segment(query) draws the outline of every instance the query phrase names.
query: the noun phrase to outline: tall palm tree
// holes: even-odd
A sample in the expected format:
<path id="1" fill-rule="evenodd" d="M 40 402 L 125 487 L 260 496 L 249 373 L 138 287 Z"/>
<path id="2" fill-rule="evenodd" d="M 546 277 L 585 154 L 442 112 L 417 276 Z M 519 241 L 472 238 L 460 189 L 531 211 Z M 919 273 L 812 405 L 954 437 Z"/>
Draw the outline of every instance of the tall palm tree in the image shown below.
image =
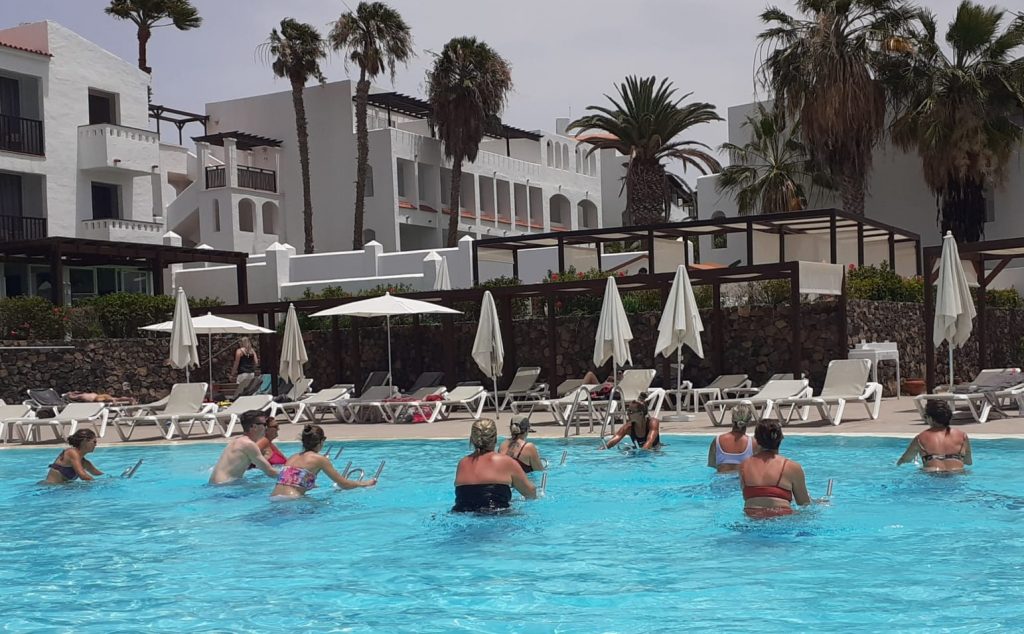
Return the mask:
<path id="1" fill-rule="evenodd" d="M 892 137 L 905 150 L 915 149 L 922 160 L 925 182 L 938 198 L 942 232 L 950 230 L 959 241 L 976 241 L 982 238 L 986 216 L 985 188 L 998 185 L 1005 177 L 1005 168 L 1014 150 L 1020 146 L 1024 131 L 1014 120 L 1024 109 L 1024 16 L 1011 17 L 1003 27 L 1005 12 L 964 0 L 944 35 L 949 47 L 948 53 L 938 44 L 935 15 L 923 10 L 920 16 L 920 32 L 914 42 L 918 53 L 910 58 L 897 58 L 885 74 L 895 95 L 896 115 L 892 124 Z"/>
<path id="2" fill-rule="evenodd" d="M 460 197 L 462 165 L 465 160 L 474 162 L 486 131 L 500 125 L 500 116 L 512 87 L 511 68 L 507 61 L 487 44 L 472 37 L 456 37 L 449 41 L 436 57 L 433 67 L 427 73 L 427 91 L 432 110 L 432 116 L 444 148 L 445 156 L 452 161 L 451 179 L 450 212 L 447 245 L 452 248 L 457 245 L 460 210 Z"/>
<path id="3" fill-rule="evenodd" d="M 828 171 L 839 187 L 844 209 L 857 214 L 864 214 L 865 180 L 870 171 L 872 150 L 885 132 L 886 91 L 875 70 L 884 56 L 900 50 L 915 9 L 902 0 L 796 0 L 795 5 L 800 14 L 796 18 L 775 7 L 770 7 L 759 17 L 769 27 L 758 36 L 763 56 L 758 72 L 760 83 L 774 92 L 775 106 L 800 119 L 803 139 L 813 159 Z"/>
<path id="4" fill-rule="evenodd" d="M 719 177 L 717 187 L 719 192 L 729 192 L 736 196 L 739 214 L 797 211 L 807 208 L 807 189 L 813 184 L 825 184 L 825 176 L 817 171 L 802 142 L 799 123 L 789 125 L 784 111 L 777 109 L 769 110 L 759 103 L 756 112 L 748 116 L 742 126 L 751 130 L 751 139 L 742 145 L 725 143 L 720 148 L 729 152 L 732 164 L 724 168 Z"/>
<path id="5" fill-rule="evenodd" d="M 357 166 L 355 210 L 353 228 L 353 250 L 363 248 L 363 231 L 365 208 L 365 194 L 368 160 L 368 141 L 367 108 L 371 80 L 387 71 L 393 82 L 397 64 L 407 62 L 413 55 L 411 30 L 398 12 L 382 2 L 360 2 L 355 11 L 342 14 L 335 23 L 328 37 L 331 47 L 335 50 L 347 55 L 347 59 L 359 67 L 359 79 L 356 85 L 355 104 L 357 147 Z"/>
<path id="6" fill-rule="evenodd" d="M 677 140 L 677 137 L 695 125 L 722 120 L 712 104 L 703 102 L 682 103 L 692 92 L 675 99 L 675 90 L 667 79 L 657 82 L 655 77 L 639 78 L 629 75 L 622 84 L 616 86 L 618 98 L 606 96 L 612 107 L 590 106 L 586 110 L 595 112 L 569 123 L 568 130 L 597 131 L 604 133 L 582 136 L 583 140 L 591 145 L 587 155 L 604 148 L 614 149 L 629 158 L 626 174 L 626 219 L 633 224 L 650 224 L 664 221 L 666 216 L 665 167 L 662 160 L 676 159 L 682 162 L 684 169 L 691 165 L 703 174 L 720 171 L 720 163 L 711 155 L 711 147 L 693 140 Z"/>
<path id="7" fill-rule="evenodd" d="M 290 80 L 302 179 L 303 199 L 304 253 L 314 253 L 313 220 L 313 209 L 311 199 L 311 191 L 308 129 L 303 94 L 305 86 L 311 77 L 322 83 L 326 80 L 318 63 L 326 56 L 326 46 L 319 32 L 311 25 L 299 22 L 291 18 L 284 18 L 280 24 L 280 31 L 273 29 L 267 41 L 260 45 L 261 52 L 270 63 L 275 76 Z"/>
<path id="8" fill-rule="evenodd" d="M 152 34 L 152 29 L 167 26 L 172 26 L 181 31 L 197 28 L 202 24 L 202 19 L 195 8 L 189 0 L 111 0 L 104 12 L 116 18 L 133 22 L 137 28 L 138 54 L 138 68 L 149 74 L 152 69 L 148 66 L 147 53 L 147 46 Z"/>

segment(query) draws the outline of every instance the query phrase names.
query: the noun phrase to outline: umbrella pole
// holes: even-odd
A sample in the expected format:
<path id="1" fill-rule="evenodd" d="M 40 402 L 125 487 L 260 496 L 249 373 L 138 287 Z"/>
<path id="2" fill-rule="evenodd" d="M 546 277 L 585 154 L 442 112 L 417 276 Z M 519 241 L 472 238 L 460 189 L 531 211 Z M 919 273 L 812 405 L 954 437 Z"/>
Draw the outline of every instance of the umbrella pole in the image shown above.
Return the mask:
<path id="1" fill-rule="evenodd" d="M 393 385 L 392 369 L 391 350 L 390 318 L 390 316 L 386 314 L 387 336 L 388 367 L 388 385 L 389 387 Z"/>
<path id="2" fill-rule="evenodd" d="M 496 417 L 500 412 L 499 407 L 498 392 L 497 375 L 492 377 L 493 381 L 494 391 L 493 395 Z"/>
<path id="3" fill-rule="evenodd" d="M 676 416 L 677 418 L 681 416 L 681 375 L 683 367 L 681 361 L 681 350 L 682 346 L 681 345 L 677 347 L 677 374 L 676 407 Z"/>
<path id="4" fill-rule="evenodd" d="M 212 333 L 208 333 L 208 352 L 209 374 L 209 385 L 208 383 L 209 396 L 212 402 L 213 375 L 212 370 Z"/>
<path id="5" fill-rule="evenodd" d="M 955 384 L 954 375 L 953 347 L 951 342 L 947 342 L 948 350 L 949 376 L 949 391 L 952 392 Z"/>

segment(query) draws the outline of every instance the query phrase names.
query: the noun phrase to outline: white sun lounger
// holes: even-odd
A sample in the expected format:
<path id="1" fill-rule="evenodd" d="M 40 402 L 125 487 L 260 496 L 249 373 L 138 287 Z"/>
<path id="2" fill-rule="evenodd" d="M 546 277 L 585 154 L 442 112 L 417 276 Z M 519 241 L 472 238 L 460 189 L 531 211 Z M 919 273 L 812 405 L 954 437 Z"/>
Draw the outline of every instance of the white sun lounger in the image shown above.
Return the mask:
<path id="1" fill-rule="evenodd" d="M 55 439 L 61 440 L 76 432 L 80 424 L 91 424 L 99 437 L 103 436 L 106 431 L 109 412 L 103 403 L 70 403 L 52 418 L 42 418 L 30 417 L 8 420 L 11 429 L 25 441 L 31 440 L 40 441 L 39 429 L 43 427 L 49 427 L 53 432 Z M 68 429 L 66 435 L 64 429 L 66 425 Z"/>
<path id="2" fill-rule="evenodd" d="M 0 441 L 7 442 L 10 440 L 9 435 L 13 427 L 9 425 L 9 421 L 31 418 L 32 412 L 30 406 L 23 404 L 12 405 L 0 404 Z"/>
<path id="3" fill-rule="evenodd" d="M 272 400 L 271 395 L 250 395 L 239 397 L 229 406 L 219 411 L 208 413 L 191 421 L 187 433 L 181 424 L 179 429 L 183 437 L 187 438 L 195 423 L 206 423 L 206 434 L 211 435 L 216 426 L 225 437 L 230 437 L 243 414 L 251 410 L 262 411 L 267 411 L 271 408 Z"/>
<path id="4" fill-rule="evenodd" d="M 681 409 L 692 408 L 692 412 L 697 412 L 703 405 L 704 401 L 721 399 L 736 396 L 730 392 L 739 389 L 747 389 L 751 384 L 747 374 L 729 374 L 719 376 L 707 386 L 699 388 L 684 387 L 680 390 L 671 389 L 668 393 L 682 400 Z"/>
<path id="5" fill-rule="evenodd" d="M 983 388 L 987 385 L 1000 385 L 1002 389 L 961 393 L 955 392 L 944 392 L 932 394 L 924 394 L 914 397 L 914 404 L 920 416 L 924 419 L 927 400 L 945 400 L 955 413 L 958 406 L 964 405 L 978 423 L 986 423 L 994 404 L 1006 399 L 1014 400 L 1020 408 L 1024 403 L 1024 376 L 1019 368 L 983 369 L 969 385 Z M 1024 409 L 1019 410 L 1024 414 Z"/>
<path id="6" fill-rule="evenodd" d="M 335 411 L 342 401 L 348 400 L 352 389 L 350 385 L 345 387 L 329 388 L 308 394 L 304 398 L 294 401 L 279 403 L 275 402 L 271 404 L 270 415 L 275 418 L 278 414 L 284 414 L 289 423 L 296 424 L 305 418 L 312 422 L 317 422 L 318 418 L 321 419 L 329 412 Z"/>
<path id="7" fill-rule="evenodd" d="M 871 363 L 868 359 L 831 360 L 828 367 L 824 384 L 820 396 L 801 398 L 783 398 L 774 402 L 780 412 L 785 406 L 790 408 L 782 424 L 788 424 L 796 412 L 814 406 L 818 411 L 821 418 L 836 426 L 841 424 L 845 408 L 848 403 L 861 403 L 865 406 L 871 420 L 876 420 L 879 415 L 883 388 L 880 384 L 868 381 Z"/>
<path id="8" fill-rule="evenodd" d="M 592 406 L 595 410 L 606 408 L 606 413 L 602 420 L 602 427 L 601 434 L 604 436 L 621 404 L 631 401 L 645 399 L 650 417 L 658 418 L 665 399 L 665 390 L 661 388 L 651 388 L 650 385 L 656 375 L 656 371 L 652 369 L 631 369 L 623 372 L 622 378 L 618 383 L 616 390 L 620 400 L 611 399 L 607 400 L 591 400 Z"/>
<path id="9" fill-rule="evenodd" d="M 719 426 L 723 424 L 726 413 L 734 407 L 742 403 L 747 402 L 754 406 L 757 420 L 771 417 L 776 401 L 783 399 L 802 398 L 810 396 L 811 392 L 806 379 L 798 380 L 790 380 L 770 381 L 756 394 L 745 398 L 725 399 L 714 399 L 706 402 L 704 406 L 714 425 Z"/>
<path id="10" fill-rule="evenodd" d="M 507 389 L 496 391 L 493 396 L 496 403 L 500 403 L 497 408 L 499 412 L 503 410 L 516 400 L 537 400 L 548 397 L 547 384 L 536 382 L 542 369 L 538 367 L 519 367 Z"/>
<path id="11" fill-rule="evenodd" d="M 157 413 L 148 413 L 143 409 L 134 415 L 115 418 L 112 424 L 123 441 L 129 440 L 136 427 L 149 424 L 156 426 L 163 436 L 168 440 L 172 439 L 179 423 L 190 421 L 214 410 L 217 406 L 212 403 L 204 406 L 203 399 L 207 389 L 207 383 L 186 383 L 173 386 L 162 411 Z"/>
<path id="12" fill-rule="evenodd" d="M 394 386 L 376 386 L 368 389 L 361 397 L 353 399 L 346 399 L 338 404 L 334 411 L 339 420 L 348 423 L 358 422 L 361 412 L 377 411 L 385 421 L 391 422 L 390 415 L 384 406 L 384 402 L 398 393 Z M 413 400 L 420 400 L 430 394 L 444 388 L 425 388 L 412 395 Z M 364 419 L 369 414 L 363 414 Z"/>
<path id="13" fill-rule="evenodd" d="M 388 421 L 395 422 L 399 421 L 408 410 L 418 408 L 427 423 L 435 422 L 438 418 L 445 419 L 449 418 L 453 409 L 457 407 L 464 407 L 474 420 L 480 419 L 488 395 L 487 390 L 480 385 L 458 385 L 453 390 L 441 393 L 442 400 L 384 401 L 383 406 L 388 412 Z"/>
<path id="14" fill-rule="evenodd" d="M 588 420 L 591 432 L 593 429 L 596 413 L 590 397 L 590 388 L 582 383 L 558 398 L 516 402 L 511 403 L 511 408 L 514 413 L 524 412 L 530 417 L 537 411 L 549 411 L 557 423 L 565 428 L 565 435 L 568 436 L 568 430 L 573 422 L 577 420 L 577 436 L 579 431 L 578 418 L 577 414 L 585 408 L 588 415 Z"/>

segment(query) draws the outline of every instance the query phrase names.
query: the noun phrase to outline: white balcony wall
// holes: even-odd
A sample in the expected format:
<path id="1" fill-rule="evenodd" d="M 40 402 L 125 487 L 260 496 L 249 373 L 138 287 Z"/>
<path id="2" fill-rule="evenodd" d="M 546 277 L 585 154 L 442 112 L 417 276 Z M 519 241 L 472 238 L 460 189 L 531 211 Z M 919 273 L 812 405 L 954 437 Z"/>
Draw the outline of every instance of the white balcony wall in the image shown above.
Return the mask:
<path id="1" fill-rule="evenodd" d="M 101 170 L 107 172 L 114 170 L 122 170 L 135 174 L 150 174 L 154 166 L 160 165 L 159 136 L 151 131 L 110 124 L 97 124 L 78 127 L 78 150 L 79 170 Z"/>

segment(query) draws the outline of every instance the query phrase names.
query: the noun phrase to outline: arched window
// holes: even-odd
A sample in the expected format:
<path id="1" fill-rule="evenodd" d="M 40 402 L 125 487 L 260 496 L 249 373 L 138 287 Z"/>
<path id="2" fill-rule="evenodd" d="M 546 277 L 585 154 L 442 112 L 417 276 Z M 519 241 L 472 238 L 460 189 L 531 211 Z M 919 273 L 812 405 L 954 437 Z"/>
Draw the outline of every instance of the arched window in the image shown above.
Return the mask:
<path id="1" fill-rule="evenodd" d="M 268 201 L 262 205 L 262 230 L 264 234 L 276 234 L 277 220 L 277 215 L 278 209 L 275 203 Z"/>
<path id="2" fill-rule="evenodd" d="M 564 195 L 558 194 L 554 194 L 549 200 L 550 219 L 552 226 L 566 227 L 570 226 L 571 221 L 570 217 L 571 209 L 570 201 Z"/>
<path id="3" fill-rule="evenodd" d="M 251 199 L 243 198 L 238 202 L 239 224 L 239 230 L 243 232 L 254 232 L 254 226 L 255 204 Z"/>
<path id="4" fill-rule="evenodd" d="M 598 210 L 596 205 L 592 200 L 584 199 L 579 202 L 577 206 L 578 221 L 581 228 L 598 228 Z"/>

